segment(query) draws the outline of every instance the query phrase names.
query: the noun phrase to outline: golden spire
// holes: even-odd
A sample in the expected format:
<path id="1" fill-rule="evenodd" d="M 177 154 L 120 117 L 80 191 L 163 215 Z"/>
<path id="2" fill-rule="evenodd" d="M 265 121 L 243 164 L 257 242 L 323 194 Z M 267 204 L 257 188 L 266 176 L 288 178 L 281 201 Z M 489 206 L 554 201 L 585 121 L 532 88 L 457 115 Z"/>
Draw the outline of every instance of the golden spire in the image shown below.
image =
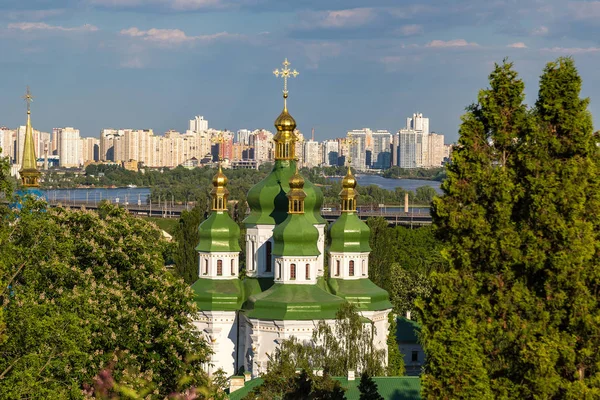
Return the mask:
<path id="1" fill-rule="evenodd" d="M 346 176 L 342 179 L 342 190 L 340 193 L 342 212 L 356 212 L 356 200 L 358 196 L 358 192 L 356 190 L 357 182 L 355 177 L 353 176 L 350 164 L 351 164 L 350 150 L 348 150 L 348 160 L 347 165 L 348 167 Z M 352 138 L 348 138 L 343 141 L 348 145 L 348 149 L 353 144 L 359 143 L 356 139 Z"/>
<path id="2" fill-rule="evenodd" d="M 295 145 L 296 137 L 294 132 L 296 127 L 296 123 L 293 117 L 288 113 L 287 106 L 288 91 L 287 86 L 287 80 L 292 77 L 295 78 L 299 73 L 298 71 L 289 69 L 290 62 L 286 58 L 283 63 L 283 68 L 274 70 L 273 72 L 276 77 L 282 77 L 284 82 L 283 96 L 284 100 L 284 109 L 275 121 L 275 126 L 277 130 L 277 133 L 274 139 L 275 143 L 275 160 L 295 160 Z"/>
<path id="3" fill-rule="evenodd" d="M 27 120 L 25 136 L 23 148 L 23 155 L 21 164 L 20 177 L 21 175 L 22 186 L 27 187 L 39 187 L 39 179 L 41 174 L 37 169 L 37 160 L 35 152 L 35 146 L 33 138 L 33 131 L 31 123 L 31 117 L 30 104 L 33 100 L 29 87 L 27 87 L 27 92 L 23 97 L 27 104 Z"/>
<path id="4" fill-rule="evenodd" d="M 294 175 L 289 179 L 289 184 L 290 190 L 287 194 L 289 201 L 289 208 L 288 213 L 293 214 L 304 214 L 304 201 L 306 197 L 306 194 L 303 189 L 305 182 L 303 178 L 299 173 L 298 169 L 298 165 L 296 162 L 296 171 Z"/>
<path id="5" fill-rule="evenodd" d="M 219 166 L 217 174 L 213 178 L 212 183 L 214 188 L 211 190 L 212 202 L 212 211 L 227 211 L 227 200 L 229 193 L 228 189 L 226 187 L 228 179 L 222 171 L 221 164 L 219 161 Z"/>

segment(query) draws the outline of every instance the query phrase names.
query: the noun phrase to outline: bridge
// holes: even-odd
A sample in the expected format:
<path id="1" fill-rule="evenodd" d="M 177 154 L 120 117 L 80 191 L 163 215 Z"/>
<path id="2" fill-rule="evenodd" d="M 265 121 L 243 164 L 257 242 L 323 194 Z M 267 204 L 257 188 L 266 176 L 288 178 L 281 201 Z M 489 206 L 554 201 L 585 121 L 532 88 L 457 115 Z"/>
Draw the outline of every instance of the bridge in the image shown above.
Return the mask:
<path id="1" fill-rule="evenodd" d="M 392 210 L 381 209 L 377 210 L 366 209 L 368 210 L 358 210 L 357 214 L 362 220 L 366 220 L 371 217 L 379 217 L 383 218 L 391 225 L 400 225 L 414 227 L 432 224 L 432 218 L 430 214 L 420 209 L 408 212 Z M 164 218 L 179 218 L 184 210 L 192 210 L 191 206 L 183 204 L 172 204 L 168 203 L 158 206 L 155 204 L 138 204 L 123 202 L 117 203 L 113 203 L 127 210 L 132 214 L 142 216 Z M 47 201 L 51 207 L 66 207 L 80 209 L 98 210 L 100 203 L 95 201 L 67 200 L 50 200 Z M 330 223 L 334 222 L 340 215 L 340 211 L 336 210 L 328 211 L 322 210 L 321 215 Z"/>

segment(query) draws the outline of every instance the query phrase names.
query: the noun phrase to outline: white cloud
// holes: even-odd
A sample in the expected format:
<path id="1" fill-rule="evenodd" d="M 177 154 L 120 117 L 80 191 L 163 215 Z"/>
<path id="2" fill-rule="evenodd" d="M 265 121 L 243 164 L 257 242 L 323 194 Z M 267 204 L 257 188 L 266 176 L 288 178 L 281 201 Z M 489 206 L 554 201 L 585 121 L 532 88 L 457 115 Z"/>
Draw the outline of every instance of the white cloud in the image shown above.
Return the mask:
<path id="1" fill-rule="evenodd" d="M 549 29 L 545 26 L 541 26 L 537 28 L 536 28 L 531 31 L 531 34 L 535 36 L 544 36 L 548 34 L 549 33 Z"/>
<path id="2" fill-rule="evenodd" d="M 596 47 L 578 48 L 577 47 L 571 48 L 555 47 L 550 48 L 545 48 L 541 49 L 541 51 L 553 53 L 568 54 L 568 55 L 585 54 L 596 53 L 600 52 L 600 47 Z"/>
<path id="3" fill-rule="evenodd" d="M 421 25 L 415 24 L 411 24 L 409 25 L 405 25 L 401 27 L 397 30 L 397 32 L 404 36 L 411 36 L 418 35 L 423 33 L 423 26 Z"/>
<path id="4" fill-rule="evenodd" d="M 19 23 L 12 23 L 8 25 L 8 29 L 24 31 L 24 32 L 37 31 L 49 31 L 72 32 L 92 32 L 99 31 L 97 27 L 93 25 L 87 24 L 77 27 L 65 27 L 57 25 L 50 25 L 46 23 L 38 22 L 23 22 Z"/>
<path id="5" fill-rule="evenodd" d="M 91 4 L 105 7 L 118 8 L 134 8 L 148 6 L 155 6 L 180 11 L 188 11 L 206 9 L 222 8 L 231 5 L 229 1 L 223 0 L 90 0 Z"/>
<path id="6" fill-rule="evenodd" d="M 126 36 L 143 39 L 145 41 L 152 42 L 161 45 L 177 45 L 185 43 L 198 42 L 212 42 L 221 39 L 230 39 L 241 38 L 243 35 L 235 34 L 231 34 L 226 32 L 222 32 L 209 35 L 189 36 L 183 31 L 179 29 L 159 29 L 153 28 L 145 31 L 134 27 L 130 28 L 121 30 L 119 34 Z"/>
<path id="7" fill-rule="evenodd" d="M 507 47 L 512 48 L 523 49 L 527 48 L 526 44 L 522 42 L 517 42 L 515 43 L 514 43 L 507 45 Z"/>
<path id="8" fill-rule="evenodd" d="M 456 39 L 447 41 L 439 40 L 434 40 L 428 43 L 425 47 L 434 48 L 439 48 L 470 47 L 478 47 L 479 45 L 474 42 L 468 42 L 463 39 Z"/>

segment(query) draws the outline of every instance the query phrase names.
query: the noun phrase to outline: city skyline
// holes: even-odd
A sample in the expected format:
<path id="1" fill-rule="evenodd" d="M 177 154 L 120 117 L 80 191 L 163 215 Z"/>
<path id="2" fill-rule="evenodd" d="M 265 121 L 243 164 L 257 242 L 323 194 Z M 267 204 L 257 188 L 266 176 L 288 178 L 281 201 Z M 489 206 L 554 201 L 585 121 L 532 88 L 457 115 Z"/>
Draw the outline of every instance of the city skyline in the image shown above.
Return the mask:
<path id="1" fill-rule="evenodd" d="M 428 114 L 435 123 L 430 130 L 445 134 L 449 142 L 456 141 L 460 115 L 476 96 L 480 83 L 491 72 L 493 62 L 500 62 L 506 55 L 515 62 L 526 84 L 529 104 L 533 100 L 542 64 L 561 55 L 574 55 L 584 81 L 583 96 L 600 91 L 600 81 L 594 74 L 600 51 L 591 38 L 600 8 L 596 3 L 546 1 L 543 6 L 533 0 L 518 3 L 462 1 L 447 4 L 433 0 L 416 4 L 401 1 L 347 2 L 307 2 L 283 6 L 269 0 L 257 2 L 180 0 L 172 2 L 160 0 L 85 0 L 81 2 L 62 0 L 51 2 L 34 0 L 26 2 L 3 2 L 0 6 L 0 41 L 4 50 L 1 70 L 13 79 L 5 83 L 0 105 L 0 123 L 12 128 L 23 124 L 22 106 L 17 100 L 28 83 L 36 90 L 39 107 L 33 124 L 45 132 L 60 126 L 76 126 L 84 137 L 96 136 L 102 128 L 115 127 L 150 128 L 157 132 L 186 128 L 180 124 L 192 115 L 207 115 L 216 127 L 233 131 L 243 128 L 272 128 L 272 116 L 281 106 L 276 95 L 281 89 L 269 74 L 286 55 L 302 73 L 291 88 L 290 105 L 304 133 L 314 127 L 317 140 L 339 136 L 349 130 L 367 126 L 392 132 L 402 127 L 402 117 L 416 111 Z M 591 103 L 591 112 L 598 115 L 599 105 Z"/>

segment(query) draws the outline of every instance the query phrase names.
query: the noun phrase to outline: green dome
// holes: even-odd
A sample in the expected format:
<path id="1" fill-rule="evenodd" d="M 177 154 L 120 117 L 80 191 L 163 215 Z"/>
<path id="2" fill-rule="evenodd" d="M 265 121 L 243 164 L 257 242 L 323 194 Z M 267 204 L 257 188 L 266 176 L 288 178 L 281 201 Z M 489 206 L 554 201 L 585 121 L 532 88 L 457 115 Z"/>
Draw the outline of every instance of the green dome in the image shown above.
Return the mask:
<path id="1" fill-rule="evenodd" d="M 320 255 L 317 245 L 319 235 L 318 231 L 304 214 L 290 214 L 284 222 L 276 226 L 273 232 L 274 245 L 273 254 L 277 256 L 316 256 Z"/>
<path id="2" fill-rule="evenodd" d="M 289 190 L 289 179 L 294 175 L 296 168 L 296 161 L 292 160 L 276 160 L 272 172 L 264 179 L 249 190 L 247 197 L 248 204 L 251 210 L 250 214 L 244 221 L 245 224 L 257 224 L 274 225 L 282 223 L 287 217 L 288 205 L 288 200 L 286 195 Z M 320 189 L 310 182 L 306 181 L 304 186 L 304 190 L 307 196 L 305 200 L 305 212 L 309 221 L 313 224 L 324 224 L 325 220 L 321 217 L 320 212 L 323 201 L 323 195 Z"/>
<path id="3" fill-rule="evenodd" d="M 213 211 L 207 220 L 201 223 L 199 227 L 199 243 L 195 250 L 203 252 L 237 252 L 241 251 L 239 244 L 240 230 L 239 226 L 235 223 L 227 212 L 223 211 Z"/>
<path id="4" fill-rule="evenodd" d="M 361 220 L 355 212 L 342 212 L 341 216 L 332 224 L 329 230 L 331 241 L 329 251 L 334 252 L 371 252 L 369 244 L 370 230 L 366 223 Z"/>

